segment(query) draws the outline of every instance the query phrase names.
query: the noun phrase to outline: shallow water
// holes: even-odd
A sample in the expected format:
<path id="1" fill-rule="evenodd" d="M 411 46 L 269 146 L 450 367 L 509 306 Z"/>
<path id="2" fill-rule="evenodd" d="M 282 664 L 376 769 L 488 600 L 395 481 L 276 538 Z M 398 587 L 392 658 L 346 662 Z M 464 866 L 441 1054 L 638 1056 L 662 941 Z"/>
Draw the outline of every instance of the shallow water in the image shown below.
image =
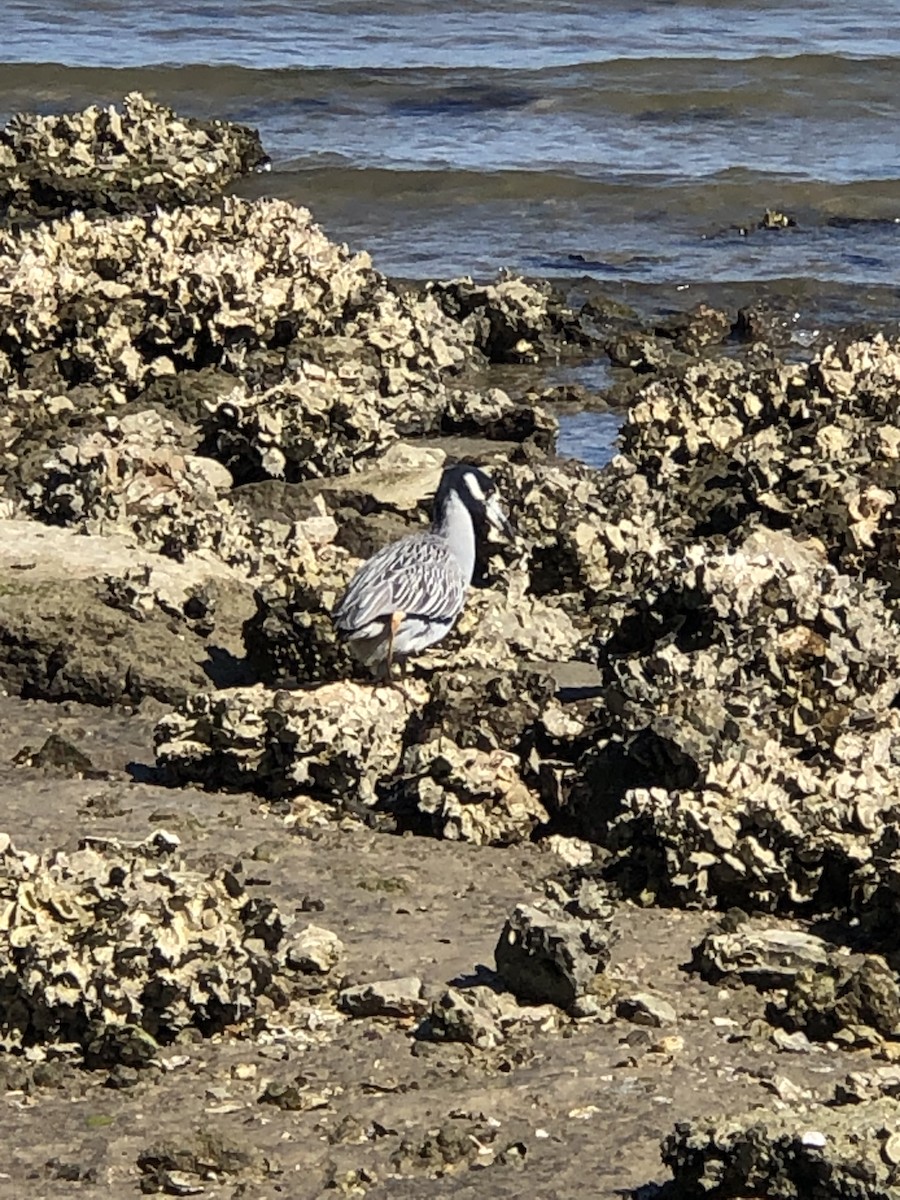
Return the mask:
<path id="1" fill-rule="evenodd" d="M 876 0 L 862 14 L 834 1 L 691 4 L 672 0 L 621 0 L 600 6 L 586 0 L 501 0 L 436 7 L 411 0 L 246 1 L 238 6 L 214 0 L 88 0 L 66 13 L 49 0 L 13 0 L 5 9 L 0 118 L 20 109 L 56 110 L 116 99 L 135 87 L 188 113 L 234 118 L 259 127 L 276 170 L 241 186 L 245 194 L 274 194 L 309 204 L 332 235 L 372 251 L 378 267 L 401 276 L 489 275 L 501 268 L 599 282 L 615 294 L 653 307 L 689 303 L 699 288 L 719 287 L 718 301 L 747 286 L 802 298 L 820 320 L 900 316 L 896 264 L 900 224 L 900 148 L 896 134 L 900 28 L 894 4 Z M 767 206 L 789 211 L 798 226 L 773 233 L 752 229 Z"/>
<path id="2" fill-rule="evenodd" d="M 578 459 L 588 465 L 599 469 L 607 465 L 616 452 L 616 444 L 623 418 L 620 413 L 587 411 L 559 415 L 560 430 L 557 445 L 558 454 Z"/>

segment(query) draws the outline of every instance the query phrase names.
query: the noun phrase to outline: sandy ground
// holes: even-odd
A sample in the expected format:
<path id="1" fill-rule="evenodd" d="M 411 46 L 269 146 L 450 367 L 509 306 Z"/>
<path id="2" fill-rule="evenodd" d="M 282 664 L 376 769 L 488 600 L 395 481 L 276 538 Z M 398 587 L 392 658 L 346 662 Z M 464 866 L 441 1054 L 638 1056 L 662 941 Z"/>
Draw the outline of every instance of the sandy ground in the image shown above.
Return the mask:
<path id="1" fill-rule="evenodd" d="M 674 1005 L 675 1024 L 650 1029 L 624 1020 L 525 1023 L 502 1048 L 488 1051 L 418 1040 L 415 1020 L 338 1018 L 329 997 L 310 1002 L 306 1029 L 279 1030 L 276 1015 L 261 1029 L 166 1050 L 163 1069 L 117 1078 L 52 1063 L 32 1067 L 9 1057 L 3 1062 L 6 1153 L 0 1167 L 0 1196 L 133 1197 L 142 1193 L 141 1155 L 166 1140 L 189 1147 L 204 1138 L 246 1160 L 192 1194 L 246 1197 L 356 1195 L 404 1197 L 592 1197 L 653 1196 L 666 1177 L 658 1142 L 680 1119 L 781 1103 L 776 1094 L 825 1099 L 844 1073 L 867 1065 L 867 1054 L 816 1049 L 801 1055 L 782 1052 L 753 1029 L 765 1000 L 750 988 L 729 991 L 705 984 L 685 969 L 693 947 L 715 920 L 711 914 L 621 906 L 613 922 L 617 936 L 608 973 L 620 994 L 647 989 Z M 499 931 L 514 904 L 542 897 L 545 879 L 563 870 L 555 854 L 537 846 L 491 849 L 380 834 L 356 825 L 292 828 L 253 797 L 167 789 L 152 781 L 151 718 L 83 707 L 0 700 L 0 775 L 5 831 L 28 850 L 73 849 L 83 836 L 138 840 L 160 826 L 178 834 L 188 866 L 242 865 L 249 892 L 274 898 L 281 911 L 334 930 L 346 947 L 343 973 L 348 984 L 418 974 L 431 995 L 487 977 Z M 72 778 L 12 764 L 24 746 L 37 747 L 54 730 L 82 749 L 105 778 Z M 302 1112 L 259 1102 L 267 1086 L 299 1080 Z"/>

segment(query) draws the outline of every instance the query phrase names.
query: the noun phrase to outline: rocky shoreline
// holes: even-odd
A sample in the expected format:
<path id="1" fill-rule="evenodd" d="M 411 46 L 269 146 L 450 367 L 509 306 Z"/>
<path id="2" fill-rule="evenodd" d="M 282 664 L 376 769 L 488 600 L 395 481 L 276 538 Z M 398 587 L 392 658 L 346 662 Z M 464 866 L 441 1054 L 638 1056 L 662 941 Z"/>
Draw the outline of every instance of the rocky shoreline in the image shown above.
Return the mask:
<path id="1" fill-rule="evenodd" d="M 78 1180 L 84 1195 L 263 1195 L 397 1195 L 474 1195 L 484 1169 L 493 1195 L 579 1195 L 588 1162 L 610 1164 L 596 1194 L 829 1197 L 900 1196 L 900 992 L 897 943 L 900 764 L 897 487 L 900 482 L 900 345 L 874 330 L 847 330 L 800 350 L 780 317 L 761 304 L 732 313 L 702 307 L 651 322 L 596 296 L 578 301 L 536 281 L 396 283 L 323 233 L 309 212 L 280 201 L 233 199 L 223 189 L 267 161 L 254 130 L 190 121 L 132 94 L 121 108 L 13 121 L 0 135 L 0 484 L 0 685 L 4 718 L 0 1041 L 16 1149 L 6 1178 L 52 1195 Z M 491 542 L 458 629 L 415 667 L 406 693 L 371 686 L 335 639 L 328 613 L 362 556 L 423 522 L 442 464 L 461 455 L 488 467 L 517 525 L 516 543 Z M 554 405 L 572 393 L 531 382 L 543 364 L 605 360 L 621 369 L 618 384 L 588 403 L 626 406 L 619 453 L 602 473 L 557 456 Z M 115 1114 L 80 1149 L 76 1110 L 113 1088 Z M 193 1134 L 160 1111 L 175 1103 Z"/>

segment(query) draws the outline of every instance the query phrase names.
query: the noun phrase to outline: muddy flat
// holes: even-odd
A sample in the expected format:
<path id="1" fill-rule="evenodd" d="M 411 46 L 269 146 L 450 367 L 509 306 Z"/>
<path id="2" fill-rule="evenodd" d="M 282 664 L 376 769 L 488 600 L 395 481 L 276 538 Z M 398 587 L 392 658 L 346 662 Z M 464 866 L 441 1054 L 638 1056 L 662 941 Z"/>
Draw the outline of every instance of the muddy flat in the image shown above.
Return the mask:
<path id="1" fill-rule="evenodd" d="M 777 1094 L 825 1099 L 845 1072 L 865 1066 L 870 1056 L 817 1047 L 798 1055 L 762 1042 L 752 1023 L 764 1005 L 754 989 L 728 990 L 705 983 L 686 970 L 694 946 L 714 923 L 713 914 L 620 905 L 613 916 L 614 946 L 606 976 L 619 995 L 649 992 L 672 1005 L 676 1019 L 654 1028 L 623 1019 L 560 1020 L 543 1008 L 494 1050 L 420 1039 L 417 1018 L 348 1018 L 337 1011 L 331 989 L 309 999 L 283 1027 L 276 1012 L 260 1013 L 257 1026 L 166 1048 L 150 1072 L 91 1072 L 63 1061 L 4 1060 L 6 1146 L 0 1195 L 72 1196 L 121 1197 L 139 1196 L 149 1176 L 137 1165 L 151 1149 L 167 1143 L 195 1155 L 206 1145 L 210 1179 L 192 1173 L 186 1186 L 208 1196 L 392 1196 L 619 1197 L 667 1178 L 659 1157 L 659 1141 L 680 1120 L 782 1104 Z M 333 930 L 344 944 L 341 985 L 418 975 L 429 997 L 491 978 L 498 932 L 515 904 L 545 897 L 545 880 L 566 869 L 553 852 L 535 845 L 497 849 L 377 833 L 351 821 L 310 827 L 271 811 L 254 796 L 212 794 L 134 781 L 151 773 L 150 719 L 71 705 L 54 706 L 9 699 L 0 702 L 0 771 L 5 831 L 23 848 L 72 850 L 85 838 L 136 842 L 160 827 L 178 836 L 185 863 L 205 870 L 224 864 L 240 872 L 249 893 L 273 899 L 283 914 Z M 87 754 L 101 778 L 77 778 L 11 763 L 24 746 L 39 746 L 54 731 Z M 297 1084 L 293 1108 L 260 1101 L 268 1088 Z"/>

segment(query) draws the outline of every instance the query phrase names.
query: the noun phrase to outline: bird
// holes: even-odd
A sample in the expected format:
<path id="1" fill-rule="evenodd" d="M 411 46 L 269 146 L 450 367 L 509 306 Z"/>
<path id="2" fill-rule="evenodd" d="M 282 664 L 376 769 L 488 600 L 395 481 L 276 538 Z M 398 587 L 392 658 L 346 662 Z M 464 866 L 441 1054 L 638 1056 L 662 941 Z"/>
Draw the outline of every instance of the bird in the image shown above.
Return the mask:
<path id="1" fill-rule="evenodd" d="M 444 469 L 434 499 L 430 529 L 405 536 L 381 548 L 358 569 L 331 614 L 338 638 L 347 645 L 354 657 L 388 683 L 392 683 L 392 663 L 397 660 L 402 671 L 407 659 L 445 638 L 463 609 L 475 569 L 477 537 L 487 522 L 511 539 L 514 531 L 497 497 L 495 484 L 484 471 L 465 461 Z"/>

